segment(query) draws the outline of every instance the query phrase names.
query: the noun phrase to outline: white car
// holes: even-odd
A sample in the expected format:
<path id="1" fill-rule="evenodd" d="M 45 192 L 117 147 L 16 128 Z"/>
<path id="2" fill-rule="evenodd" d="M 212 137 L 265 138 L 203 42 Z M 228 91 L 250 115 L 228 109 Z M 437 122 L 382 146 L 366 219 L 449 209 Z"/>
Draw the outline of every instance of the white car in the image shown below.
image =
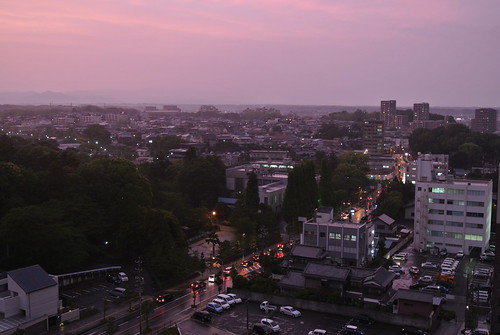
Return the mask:
<path id="1" fill-rule="evenodd" d="M 308 335 L 326 335 L 328 334 L 326 330 L 322 329 L 315 329 L 313 330 L 308 332 Z"/>
<path id="2" fill-rule="evenodd" d="M 397 265 L 392 265 L 390 266 L 389 266 L 388 270 L 391 271 L 392 271 L 396 273 L 404 274 L 405 272 L 405 270 L 401 267 Z"/>
<path id="3" fill-rule="evenodd" d="M 119 272 L 118 275 L 118 279 L 122 282 L 127 282 L 128 280 L 128 276 L 123 272 Z"/>
<path id="4" fill-rule="evenodd" d="M 231 297 L 232 297 L 236 304 L 238 304 L 242 303 L 242 299 L 240 297 L 233 293 L 228 293 L 227 295 Z"/>
<path id="5" fill-rule="evenodd" d="M 423 268 L 432 269 L 436 269 L 437 267 L 437 265 L 430 262 L 425 262 L 421 264 L 422 269 Z"/>
<path id="6" fill-rule="evenodd" d="M 211 301 L 214 302 L 220 305 L 224 310 L 228 310 L 230 307 L 230 305 L 225 301 L 219 298 L 216 298 Z"/>
<path id="7" fill-rule="evenodd" d="M 267 318 L 263 318 L 260 323 L 265 325 L 271 328 L 274 334 L 280 331 L 280 327 L 278 323 L 277 324 L 274 320 Z"/>
<path id="8" fill-rule="evenodd" d="M 432 283 L 434 282 L 434 278 L 433 277 L 428 275 L 425 275 L 419 278 L 419 282 L 424 283 Z"/>
<path id="9" fill-rule="evenodd" d="M 301 316 L 301 312 L 291 306 L 281 306 L 279 312 L 285 315 L 286 315 L 294 317 L 299 317 Z"/>
<path id="10" fill-rule="evenodd" d="M 458 251 L 455 257 L 458 258 L 463 258 L 464 256 L 464 252 L 465 251 L 462 250 Z"/>
<path id="11" fill-rule="evenodd" d="M 210 274 L 208 278 L 208 282 L 210 283 L 214 283 L 215 281 L 216 275 L 214 274 Z"/>

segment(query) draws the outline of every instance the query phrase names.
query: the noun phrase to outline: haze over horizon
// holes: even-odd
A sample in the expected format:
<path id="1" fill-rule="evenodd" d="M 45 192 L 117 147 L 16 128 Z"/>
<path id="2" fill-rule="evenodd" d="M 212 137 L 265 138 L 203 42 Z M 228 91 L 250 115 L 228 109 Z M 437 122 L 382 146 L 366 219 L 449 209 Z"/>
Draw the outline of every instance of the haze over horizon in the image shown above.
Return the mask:
<path id="1" fill-rule="evenodd" d="M 123 103 L 154 102 L 169 102 L 181 104 L 261 104 L 378 106 L 381 100 L 397 100 L 398 106 L 411 106 L 416 102 L 429 102 L 431 106 L 500 107 L 500 66 L 497 60 L 500 49 L 500 24 L 497 19 L 500 8 L 500 2 L 488 0 L 473 1 L 457 0 L 430 1 L 370 0 L 341 1 L 319 0 L 176 0 L 163 1 L 153 0 L 66 1 L 0 0 L 0 40 L 2 44 L 0 92 L 50 91 L 70 94 L 78 92 Z"/>

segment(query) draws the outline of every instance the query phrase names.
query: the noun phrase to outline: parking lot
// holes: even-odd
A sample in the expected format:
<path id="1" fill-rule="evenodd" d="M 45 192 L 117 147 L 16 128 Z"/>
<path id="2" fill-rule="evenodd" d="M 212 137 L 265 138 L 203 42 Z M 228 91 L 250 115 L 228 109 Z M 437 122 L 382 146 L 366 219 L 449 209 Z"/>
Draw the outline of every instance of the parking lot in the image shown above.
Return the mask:
<path id="1" fill-rule="evenodd" d="M 306 334 L 310 331 L 318 328 L 327 330 L 331 334 L 336 334 L 348 324 L 353 324 L 364 330 L 367 335 L 383 334 L 392 335 L 401 334 L 401 327 L 387 324 L 377 323 L 372 325 L 362 324 L 358 324 L 348 317 L 343 316 L 304 310 L 300 311 L 302 316 L 295 318 L 289 316 L 283 315 L 276 311 L 271 313 L 267 313 L 259 311 L 259 304 L 255 302 L 244 302 L 235 306 L 219 315 L 214 315 L 212 321 L 212 325 L 218 328 L 226 330 L 235 334 L 246 334 L 247 328 L 250 329 L 263 318 L 269 318 L 278 323 L 281 329 L 281 334 Z"/>

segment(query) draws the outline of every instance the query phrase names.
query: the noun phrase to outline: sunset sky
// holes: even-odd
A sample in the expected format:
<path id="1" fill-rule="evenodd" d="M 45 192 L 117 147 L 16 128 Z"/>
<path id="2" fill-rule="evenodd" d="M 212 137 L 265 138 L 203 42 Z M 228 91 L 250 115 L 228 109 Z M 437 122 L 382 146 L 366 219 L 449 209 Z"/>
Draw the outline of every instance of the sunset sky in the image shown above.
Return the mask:
<path id="1" fill-rule="evenodd" d="M 378 105 L 383 99 L 396 99 L 399 106 L 409 106 L 416 102 L 428 102 L 433 106 L 471 106 L 494 107 L 500 105 L 500 1 L 494 0 L 116 0 L 0 0 L 0 91 L 86 91 L 105 94 L 123 102 L 196 103 L 355 105 Z"/>

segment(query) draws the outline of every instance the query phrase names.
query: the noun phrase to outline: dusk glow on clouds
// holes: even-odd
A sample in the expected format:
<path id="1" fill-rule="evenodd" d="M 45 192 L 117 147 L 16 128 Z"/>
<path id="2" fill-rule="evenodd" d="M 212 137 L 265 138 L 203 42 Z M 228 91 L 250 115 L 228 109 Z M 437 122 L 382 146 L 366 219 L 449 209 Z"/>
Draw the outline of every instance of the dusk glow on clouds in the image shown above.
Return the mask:
<path id="1" fill-rule="evenodd" d="M 322 104 L 377 105 L 381 99 L 396 99 L 400 106 L 426 101 L 435 106 L 500 106 L 500 24 L 497 17 L 500 12 L 500 1 L 492 0 L 418 0 L 116 0 L 0 0 L 0 43 L 2 51 L 0 58 L 0 91 L 85 91 L 100 92 L 123 102 L 280 104 Z"/>

